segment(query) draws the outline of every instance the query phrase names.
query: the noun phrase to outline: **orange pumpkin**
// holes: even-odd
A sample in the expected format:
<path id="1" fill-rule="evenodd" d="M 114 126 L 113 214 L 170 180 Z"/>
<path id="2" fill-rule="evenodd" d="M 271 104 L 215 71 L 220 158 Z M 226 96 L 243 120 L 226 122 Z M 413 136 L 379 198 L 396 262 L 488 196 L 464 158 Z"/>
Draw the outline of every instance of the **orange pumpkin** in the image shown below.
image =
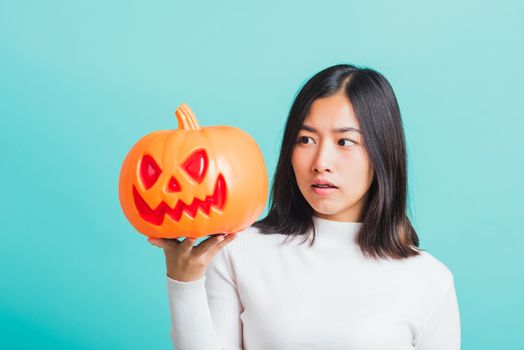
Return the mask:
<path id="1" fill-rule="evenodd" d="M 196 238 L 217 233 L 230 233 L 237 232 L 249 226 L 259 217 L 265 206 L 268 190 L 268 179 L 263 157 L 255 141 L 241 129 L 227 126 L 199 127 L 195 116 L 187 104 L 182 104 L 175 112 L 178 122 L 178 129 L 155 131 L 145 136 L 134 145 L 123 162 L 119 183 L 119 199 L 125 215 L 132 225 L 140 232 L 148 237 L 163 238 L 190 237 Z"/>

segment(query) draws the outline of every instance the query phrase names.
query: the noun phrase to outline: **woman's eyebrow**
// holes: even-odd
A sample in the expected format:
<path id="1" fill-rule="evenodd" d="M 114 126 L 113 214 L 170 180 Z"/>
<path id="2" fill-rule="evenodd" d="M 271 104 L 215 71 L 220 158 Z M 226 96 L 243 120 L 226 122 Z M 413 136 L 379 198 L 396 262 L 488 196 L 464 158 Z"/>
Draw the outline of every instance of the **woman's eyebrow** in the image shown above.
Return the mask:
<path id="1" fill-rule="evenodd" d="M 332 129 L 333 132 L 341 133 L 348 132 L 356 132 L 362 134 L 362 131 L 353 127 L 344 127 L 340 128 Z M 303 124 L 300 128 L 300 130 L 304 130 L 316 133 L 318 133 L 318 131 L 314 128 L 305 124 Z"/>

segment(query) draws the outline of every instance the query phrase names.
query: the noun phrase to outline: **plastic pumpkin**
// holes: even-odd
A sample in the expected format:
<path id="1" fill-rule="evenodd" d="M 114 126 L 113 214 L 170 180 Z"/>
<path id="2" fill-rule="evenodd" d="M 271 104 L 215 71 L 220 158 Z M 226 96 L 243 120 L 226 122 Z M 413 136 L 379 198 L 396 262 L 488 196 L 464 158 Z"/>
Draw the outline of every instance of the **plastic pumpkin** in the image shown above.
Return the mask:
<path id="1" fill-rule="evenodd" d="M 195 115 L 186 104 L 181 104 L 175 113 L 178 121 L 178 129 L 155 131 L 140 139 L 129 152 L 122 165 L 119 182 L 119 197 L 122 209 L 129 222 L 140 232 L 146 236 L 160 238 L 192 237 L 196 238 L 212 234 L 237 232 L 251 225 L 259 216 L 265 207 L 268 190 L 268 178 L 262 154 L 253 138 L 239 128 L 227 126 L 199 127 Z"/>

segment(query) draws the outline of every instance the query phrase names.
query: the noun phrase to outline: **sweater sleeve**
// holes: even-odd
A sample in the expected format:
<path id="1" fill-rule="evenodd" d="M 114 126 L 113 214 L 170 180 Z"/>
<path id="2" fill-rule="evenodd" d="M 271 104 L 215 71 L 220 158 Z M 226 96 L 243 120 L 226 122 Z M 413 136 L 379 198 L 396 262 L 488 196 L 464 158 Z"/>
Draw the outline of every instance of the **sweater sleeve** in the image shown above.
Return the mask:
<path id="1" fill-rule="evenodd" d="M 452 279 L 443 296 L 436 306 L 428 320 L 423 330 L 420 345 L 416 350 L 439 350 L 443 349 L 450 350 L 459 350 L 461 343 L 461 334 L 459 309 L 453 279 Z"/>
<path id="2" fill-rule="evenodd" d="M 189 282 L 177 281 L 167 277 L 169 303 L 172 326 L 170 335 L 176 350 L 199 350 L 218 349 L 237 350 L 242 349 L 242 328 L 240 316 L 243 308 L 238 295 L 237 285 L 232 266 L 225 246 L 215 256 L 208 267 L 205 276 L 198 280 Z"/>

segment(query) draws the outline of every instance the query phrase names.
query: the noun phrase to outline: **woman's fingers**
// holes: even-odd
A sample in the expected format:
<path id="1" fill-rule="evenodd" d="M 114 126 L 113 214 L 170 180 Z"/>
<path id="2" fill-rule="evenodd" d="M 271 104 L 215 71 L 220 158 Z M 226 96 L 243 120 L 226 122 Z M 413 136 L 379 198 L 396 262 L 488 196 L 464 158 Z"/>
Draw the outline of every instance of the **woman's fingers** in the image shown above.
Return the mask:
<path id="1" fill-rule="evenodd" d="M 232 241 L 237 237 L 237 233 L 235 232 L 236 233 L 231 233 L 226 235 L 223 241 L 218 244 L 218 247 L 219 249 L 226 245 Z"/>
<path id="2" fill-rule="evenodd" d="M 155 238 L 149 237 L 148 240 L 149 243 L 163 249 L 170 249 L 178 246 L 183 251 L 187 252 L 193 250 L 197 254 L 204 254 L 210 251 L 214 252 L 219 250 L 230 242 L 236 237 L 236 233 L 226 234 L 218 234 L 212 235 L 208 238 L 200 243 L 198 246 L 194 246 L 196 239 L 194 238 L 187 237 L 181 242 L 176 239 Z"/>
<path id="3" fill-rule="evenodd" d="M 160 248 L 163 248 L 164 245 L 161 239 L 149 237 L 147 239 L 149 243 Z"/>
<path id="4" fill-rule="evenodd" d="M 213 256 L 221 249 L 226 245 L 232 241 L 236 236 L 236 233 L 232 234 L 230 234 L 224 235 L 224 234 L 214 237 L 214 239 L 209 242 L 208 246 L 203 248 L 202 254 L 211 254 L 211 256 Z"/>
<path id="5" fill-rule="evenodd" d="M 177 239 L 155 238 L 148 238 L 148 241 L 152 244 L 163 249 L 166 260 L 167 275 L 173 279 L 180 281 L 194 281 L 200 278 L 204 275 L 209 264 L 213 258 L 222 248 L 236 237 L 235 233 L 226 235 L 222 234 L 212 235 L 195 247 L 194 244 L 197 238 L 186 238 L 181 242 Z"/>
<path id="6" fill-rule="evenodd" d="M 150 237 L 149 236 L 148 241 L 149 243 L 163 249 L 169 249 L 175 247 L 181 243 L 176 239 L 155 238 Z"/>
<path id="7" fill-rule="evenodd" d="M 180 243 L 181 249 L 186 252 L 191 250 L 193 247 L 196 240 L 196 239 L 188 237 L 186 237 L 183 242 Z"/>
<path id="8" fill-rule="evenodd" d="M 198 254 L 204 254 L 220 242 L 224 240 L 224 239 L 223 235 L 213 235 L 215 236 L 210 236 L 210 237 L 203 241 L 197 246 L 192 249 Z"/>

